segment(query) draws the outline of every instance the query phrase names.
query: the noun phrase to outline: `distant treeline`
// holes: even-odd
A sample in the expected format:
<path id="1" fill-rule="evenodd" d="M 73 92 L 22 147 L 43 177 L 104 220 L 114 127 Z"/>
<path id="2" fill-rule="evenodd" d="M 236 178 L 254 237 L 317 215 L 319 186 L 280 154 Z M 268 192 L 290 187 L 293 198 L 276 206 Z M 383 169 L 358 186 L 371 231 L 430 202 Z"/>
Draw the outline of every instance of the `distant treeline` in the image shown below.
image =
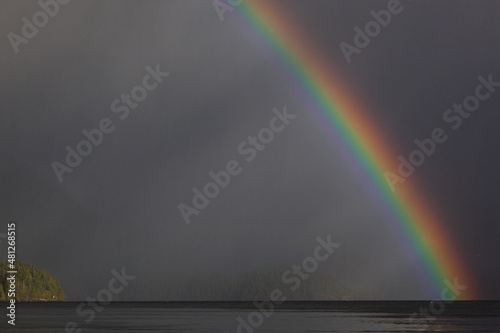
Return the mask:
<path id="1" fill-rule="evenodd" d="M 16 278 L 15 285 L 16 289 L 15 296 L 16 300 L 32 301 L 41 300 L 64 300 L 64 293 L 57 279 L 51 275 L 48 271 L 38 269 L 32 264 L 15 261 Z M 6 272 L 12 270 L 8 268 L 9 263 L 3 260 L 0 264 L 0 300 L 6 300 L 12 298 L 8 296 L 9 286 L 10 284 L 7 278 L 12 275 Z"/>
<path id="2" fill-rule="evenodd" d="M 384 299 L 383 291 L 378 287 L 342 281 L 328 272 L 319 271 L 309 274 L 301 271 L 302 275 L 294 273 L 289 267 L 277 267 L 257 270 L 239 275 L 208 274 L 203 272 L 190 272 L 176 278 L 160 279 L 155 283 L 147 282 L 141 282 L 139 278 L 129 285 L 126 292 L 114 300 L 173 301 L 241 301 L 264 300 L 269 299 L 273 290 L 279 289 L 287 300 L 375 300 Z M 57 279 L 47 271 L 38 269 L 34 265 L 16 261 L 16 300 L 34 301 L 39 300 L 64 300 L 64 293 Z M 6 300 L 8 291 L 8 262 L 3 260 L 0 264 L 0 300 Z"/>
<path id="3" fill-rule="evenodd" d="M 372 286 L 349 283 L 339 280 L 329 273 L 318 271 L 308 275 L 306 280 L 291 272 L 284 277 L 283 273 L 291 268 L 278 267 L 258 270 L 237 276 L 221 275 L 207 275 L 202 273 L 188 274 L 184 277 L 155 284 L 142 285 L 139 280 L 134 282 L 132 297 L 143 300 L 160 301 L 244 301 L 269 299 L 271 292 L 275 289 L 280 289 L 287 300 L 373 300 L 384 299 L 383 291 L 379 288 Z"/>

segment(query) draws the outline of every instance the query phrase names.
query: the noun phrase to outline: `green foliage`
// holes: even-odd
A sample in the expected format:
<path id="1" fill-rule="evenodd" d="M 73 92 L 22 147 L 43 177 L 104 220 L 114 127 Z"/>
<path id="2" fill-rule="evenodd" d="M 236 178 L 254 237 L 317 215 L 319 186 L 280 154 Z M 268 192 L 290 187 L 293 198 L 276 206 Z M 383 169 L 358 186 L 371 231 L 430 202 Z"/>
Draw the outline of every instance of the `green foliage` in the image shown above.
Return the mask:
<path id="1" fill-rule="evenodd" d="M 31 301 L 36 300 L 64 300 L 64 293 L 57 279 L 51 275 L 48 271 L 38 269 L 32 264 L 16 261 L 16 300 L 27 300 Z M 0 300 L 6 300 L 8 291 L 8 282 L 7 278 L 10 274 L 6 273 L 9 269 L 7 260 L 0 262 Z"/>
<path id="2" fill-rule="evenodd" d="M 0 300 L 5 300 L 7 299 L 6 294 L 5 295 L 4 289 L 2 284 L 0 284 Z"/>

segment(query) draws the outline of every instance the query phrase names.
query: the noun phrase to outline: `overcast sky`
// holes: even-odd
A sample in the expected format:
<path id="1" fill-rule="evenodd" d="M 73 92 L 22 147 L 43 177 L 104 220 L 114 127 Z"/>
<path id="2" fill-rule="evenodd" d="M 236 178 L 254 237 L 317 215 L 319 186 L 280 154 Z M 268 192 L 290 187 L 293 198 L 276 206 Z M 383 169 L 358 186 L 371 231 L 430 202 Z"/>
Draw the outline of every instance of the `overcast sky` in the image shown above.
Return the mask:
<path id="1" fill-rule="evenodd" d="M 338 147 L 323 130 L 309 103 L 296 92 L 286 65 L 251 28 L 237 8 L 220 19 L 211 0 L 143 1 L 73 1 L 65 5 L 29 38 L 23 39 L 23 16 L 33 23 L 33 15 L 41 10 L 37 1 L 3 0 L 0 5 L 0 73 L 0 114 L 1 198 L 2 221 L 18 221 L 17 257 L 47 270 L 58 276 L 69 300 L 81 299 L 106 285 L 112 269 L 124 267 L 142 283 L 167 281 L 178 272 L 192 270 L 229 273 L 246 272 L 256 268 L 298 263 L 312 254 L 318 236 L 331 235 L 341 246 L 325 265 L 342 279 L 379 285 L 390 299 L 435 297 L 419 262 L 412 262 L 398 231 L 386 221 L 359 174 L 345 161 Z M 354 29 L 373 19 L 369 11 L 386 9 L 388 1 L 274 0 L 334 68 L 348 77 L 348 91 L 367 107 L 366 113 L 394 144 L 393 159 L 415 150 L 414 139 L 428 137 L 433 128 L 443 126 L 443 112 L 474 92 L 480 74 L 500 82 L 499 3 L 495 1 L 403 1 L 404 10 L 348 63 L 339 45 L 342 41 L 353 45 Z M 475 278 L 483 298 L 499 298 L 500 162 L 498 155 L 500 90 L 486 99 L 412 176 L 436 211 L 446 217 L 446 227 L 452 230 L 460 259 Z M 208 172 L 224 170 L 229 161 L 236 160 L 242 171 L 187 224 L 179 210 L 180 203 L 193 206 L 194 187 L 200 189 L 211 180 Z M 296 116 L 249 162 L 237 147 L 269 125 L 272 118 L 286 106 L 287 112 Z M 86 131 L 98 128 L 104 119 L 108 132 L 79 165 L 57 177 L 54 161 L 66 165 L 67 146 L 76 150 Z M 133 108 L 120 100 L 113 112 L 112 102 L 133 91 L 148 95 Z M 147 74 L 150 90 L 140 89 Z M 0 258 L 6 258 L 6 245 L 2 241 Z"/>

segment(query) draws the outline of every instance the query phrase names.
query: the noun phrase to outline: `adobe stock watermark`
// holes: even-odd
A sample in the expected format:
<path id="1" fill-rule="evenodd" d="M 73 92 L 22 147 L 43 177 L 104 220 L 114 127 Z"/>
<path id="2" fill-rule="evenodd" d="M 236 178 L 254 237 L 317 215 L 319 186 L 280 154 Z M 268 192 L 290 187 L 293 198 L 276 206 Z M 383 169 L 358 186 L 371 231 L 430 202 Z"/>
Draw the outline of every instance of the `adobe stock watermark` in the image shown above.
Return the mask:
<path id="1" fill-rule="evenodd" d="M 458 282 L 456 277 L 455 277 L 452 284 L 449 280 L 443 280 L 446 287 L 441 290 L 440 300 L 430 302 L 429 307 L 420 307 L 418 311 L 411 314 L 409 318 L 411 324 L 417 318 L 423 318 L 425 321 L 424 329 L 426 329 L 429 321 L 434 320 L 436 316 L 441 315 L 445 310 L 446 304 L 449 304 L 456 300 L 467 288 L 467 285 L 462 285 Z"/>
<path id="2" fill-rule="evenodd" d="M 331 235 L 327 235 L 326 240 L 317 236 L 318 245 L 314 248 L 313 255 L 303 259 L 301 265 L 292 265 L 290 269 L 286 270 L 282 275 L 282 282 L 290 288 L 290 291 L 295 291 L 300 288 L 301 284 L 317 271 L 320 263 L 325 261 L 333 254 L 334 250 L 340 247 L 341 243 L 333 243 L 331 239 Z M 269 300 L 255 301 L 253 303 L 256 309 L 248 314 L 246 319 L 240 316 L 235 320 L 239 323 L 236 329 L 236 333 L 253 333 L 255 329 L 261 327 L 264 323 L 265 319 L 270 317 L 274 312 L 276 305 L 280 305 L 286 301 L 286 297 L 283 290 L 276 288 L 269 293 Z"/>
<path id="3" fill-rule="evenodd" d="M 244 0 L 213 0 L 212 3 L 215 10 L 220 20 L 220 21 L 224 21 L 224 14 L 227 12 L 233 12 L 235 7 L 239 6 L 243 1 Z"/>
<path id="4" fill-rule="evenodd" d="M 372 10 L 369 12 L 373 19 L 366 23 L 363 30 L 357 26 L 354 27 L 355 34 L 353 38 L 353 45 L 346 42 L 341 42 L 339 46 L 348 64 L 351 63 L 354 54 L 360 54 L 362 50 L 369 46 L 372 40 L 381 34 L 382 28 L 388 27 L 392 20 L 393 15 L 397 15 L 401 13 L 404 8 L 399 0 L 388 0 L 386 8 L 378 11 Z M 413 0 L 406 0 L 409 1 Z"/>
<path id="5" fill-rule="evenodd" d="M 39 0 L 38 4 L 41 10 L 33 14 L 31 20 L 24 16 L 21 18 L 22 26 L 20 31 L 20 35 L 13 32 L 8 32 L 7 37 L 15 53 L 19 54 L 19 46 L 22 44 L 28 44 L 29 41 L 36 37 L 40 29 L 46 26 L 51 18 L 54 18 L 59 12 L 60 6 L 68 4 L 71 0 Z"/>
<path id="6" fill-rule="evenodd" d="M 192 189 L 194 195 L 192 199 L 192 205 L 180 203 L 178 207 L 185 223 L 189 224 L 193 215 L 199 215 L 201 211 L 208 207 L 211 201 L 218 197 L 222 190 L 228 186 L 232 178 L 240 174 L 243 170 L 241 163 L 236 160 L 230 160 L 225 164 L 225 169 L 217 172 L 211 171 L 207 174 L 211 180 L 199 189 L 198 186 Z M 258 156 L 259 152 L 264 150 L 274 139 L 275 135 L 283 131 L 297 115 L 291 114 L 287 112 L 287 107 L 284 106 L 282 112 L 275 107 L 272 111 L 274 115 L 269 122 L 269 126 L 261 129 L 255 136 L 251 135 L 237 146 L 237 151 L 241 156 L 245 156 L 245 160 L 249 163 L 253 161 Z"/>
<path id="7" fill-rule="evenodd" d="M 415 139 L 414 141 L 416 148 L 409 153 L 407 158 L 399 154 L 398 158 L 399 164 L 397 170 L 397 174 L 389 171 L 384 172 L 387 183 L 394 193 L 396 184 L 405 182 L 407 178 L 414 174 L 417 167 L 422 166 L 427 159 L 436 152 L 438 145 L 447 141 L 448 137 L 445 130 L 441 127 L 437 127 L 432 130 L 429 137 L 422 139 Z M 488 74 L 487 78 L 481 75 L 477 77 L 479 83 L 475 88 L 474 93 L 464 98 L 461 104 L 455 104 L 450 108 L 444 111 L 442 118 L 445 123 L 454 131 L 460 128 L 464 120 L 469 118 L 475 111 L 479 109 L 481 103 L 489 98 L 495 92 L 496 88 L 500 87 L 500 82 L 493 81 L 492 74 Z"/>
<path id="8" fill-rule="evenodd" d="M 96 312 L 102 312 L 105 306 L 113 301 L 114 295 L 118 295 L 123 291 L 125 287 L 129 285 L 129 281 L 133 281 L 136 277 L 131 275 L 127 275 L 124 268 L 122 268 L 120 273 L 114 269 L 110 272 L 113 276 L 109 281 L 107 287 L 102 289 L 97 292 L 96 297 L 87 297 L 86 302 L 81 302 L 75 310 L 79 317 L 87 318 L 83 320 L 88 324 L 94 320 L 96 316 Z M 64 331 L 60 331 L 59 333 L 81 333 L 82 331 L 77 322 L 71 321 L 66 323 Z"/>
<path id="9" fill-rule="evenodd" d="M 51 162 L 51 166 L 60 183 L 63 181 L 63 174 L 70 173 L 83 162 L 84 158 L 89 156 L 104 140 L 105 134 L 111 134 L 116 128 L 114 122 L 110 118 L 104 117 L 98 122 L 98 126 L 92 130 L 83 129 L 81 132 L 84 138 L 74 145 L 74 148 L 68 144 L 65 148 L 67 153 L 65 160 L 66 164 L 56 161 Z M 112 101 L 110 108 L 113 113 L 117 114 L 119 119 L 123 121 L 129 116 L 131 110 L 137 108 L 141 102 L 147 98 L 149 92 L 155 90 L 164 79 L 169 76 L 169 72 L 162 72 L 160 68 L 160 64 L 156 64 L 155 70 L 148 65 L 145 69 L 147 73 L 142 80 L 142 84 L 134 86 L 128 94 L 122 93 L 120 97 Z"/>

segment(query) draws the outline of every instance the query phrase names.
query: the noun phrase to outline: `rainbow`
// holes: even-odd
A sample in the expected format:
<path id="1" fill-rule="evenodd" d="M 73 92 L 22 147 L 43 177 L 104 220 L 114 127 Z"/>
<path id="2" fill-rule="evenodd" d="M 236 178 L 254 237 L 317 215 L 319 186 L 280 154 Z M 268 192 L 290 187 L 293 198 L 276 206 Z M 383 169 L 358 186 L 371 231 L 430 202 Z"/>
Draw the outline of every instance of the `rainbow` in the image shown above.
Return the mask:
<path id="1" fill-rule="evenodd" d="M 325 61 L 313 45 L 309 45 L 304 35 L 284 13 L 284 8 L 277 6 L 276 2 L 265 0 L 244 1 L 239 7 L 244 17 L 286 65 L 295 79 L 295 83 L 307 98 L 320 118 L 322 124 L 326 124 L 337 143 L 341 145 L 364 176 L 367 186 L 383 209 L 398 226 L 399 232 L 404 235 L 404 242 L 409 244 L 412 257 L 420 260 L 418 264 L 424 267 L 424 273 L 436 297 L 440 297 L 441 293 L 445 286 L 445 279 L 452 281 L 456 278 L 463 284 L 469 286 L 460 299 L 474 299 L 476 295 L 473 280 L 469 275 L 465 265 L 453 249 L 450 233 L 443 225 L 442 221 L 429 207 L 424 201 L 417 188 L 407 182 L 393 193 L 389 186 L 383 173 L 388 170 L 396 170 L 395 154 L 391 154 L 390 145 L 363 112 L 364 108 L 358 103 L 338 74 L 333 72 L 331 62 Z"/>

